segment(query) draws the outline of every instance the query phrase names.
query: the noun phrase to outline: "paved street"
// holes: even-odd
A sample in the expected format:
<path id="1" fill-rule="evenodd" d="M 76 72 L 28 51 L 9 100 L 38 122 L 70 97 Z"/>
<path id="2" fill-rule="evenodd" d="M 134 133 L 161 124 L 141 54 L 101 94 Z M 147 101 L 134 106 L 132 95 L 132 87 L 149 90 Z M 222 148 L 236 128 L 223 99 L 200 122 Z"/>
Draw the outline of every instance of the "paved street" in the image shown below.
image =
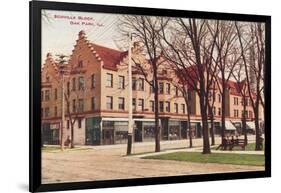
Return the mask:
<path id="1" fill-rule="evenodd" d="M 84 150 L 57 152 L 43 152 L 42 157 L 42 182 L 45 183 L 64 182 L 85 181 L 117 179 L 150 177 L 159 176 L 184 175 L 210 173 L 231 172 L 261 170 L 264 170 L 264 167 L 256 166 L 235 165 L 225 164 L 215 164 L 211 163 L 207 164 L 176 161 L 141 159 L 139 155 L 133 156 L 125 156 L 126 150 L 126 144 L 119 145 L 99 146 L 85 146 L 90 149 Z M 161 149 L 166 152 L 179 151 L 184 151 L 181 149 L 187 146 L 187 140 L 180 140 L 176 141 L 166 141 L 161 143 Z M 133 145 L 133 153 L 154 152 L 154 142 L 147 142 L 145 143 L 137 143 Z M 201 151 L 202 139 L 195 139 L 193 145 L 197 148 L 189 149 L 189 151 Z M 250 136 L 250 140 L 254 140 L 254 136 Z M 219 142 L 219 137 L 215 140 Z"/>

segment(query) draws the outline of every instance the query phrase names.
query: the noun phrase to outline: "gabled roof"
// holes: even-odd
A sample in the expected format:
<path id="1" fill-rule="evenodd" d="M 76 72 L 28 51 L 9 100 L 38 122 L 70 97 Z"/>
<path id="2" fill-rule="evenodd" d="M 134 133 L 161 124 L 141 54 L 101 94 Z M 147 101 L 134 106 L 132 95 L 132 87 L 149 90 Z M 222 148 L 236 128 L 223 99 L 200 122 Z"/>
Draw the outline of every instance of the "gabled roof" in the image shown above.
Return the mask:
<path id="1" fill-rule="evenodd" d="M 128 53 L 128 51 L 120 51 L 110 48 L 102 46 L 97 44 L 91 43 L 91 45 L 96 52 L 100 57 L 103 62 L 103 67 L 110 70 L 117 70 L 117 66 Z"/>

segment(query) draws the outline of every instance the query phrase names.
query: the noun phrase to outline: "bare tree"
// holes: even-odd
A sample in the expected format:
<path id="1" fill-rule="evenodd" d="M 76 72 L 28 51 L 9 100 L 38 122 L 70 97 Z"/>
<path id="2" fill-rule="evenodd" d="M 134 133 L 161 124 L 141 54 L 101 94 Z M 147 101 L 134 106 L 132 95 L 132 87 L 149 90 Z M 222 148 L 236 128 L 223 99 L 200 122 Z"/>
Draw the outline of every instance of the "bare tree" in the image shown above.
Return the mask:
<path id="1" fill-rule="evenodd" d="M 215 145 L 214 123 L 214 107 L 216 92 L 216 87 L 215 82 L 212 87 L 212 92 L 211 90 L 209 99 L 208 108 L 208 113 L 210 120 L 210 129 L 211 141 L 211 145 Z"/>
<path id="2" fill-rule="evenodd" d="M 182 94 L 187 108 L 187 126 L 189 142 L 189 148 L 192 148 L 193 146 L 192 138 L 193 136 L 191 125 L 191 116 L 190 118 L 191 112 L 191 97 L 192 89 L 188 87 L 190 86 L 185 84 L 184 73 L 181 72 L 183 71 L 176 69 L 178 68 L 174 68 L 173 70 L 175 73 L 175 77 L 172 79 L 174 79 L 173 84 Z M 174 66 L 175 65 L 170 66 L 173 68 Z"/>
<path id="3" fill-rule="evenodd" d="M 238 91 L 239 93 L 242 97 L 242 103 L 243 107 L 242 120 L 241 118 L 242 124 L 242 132 L 244 135 L 244 142 L 246 145 L 248 144 L 247 129 L 246 121 L 247 117 L 246 118 L 246 113 L 247 101 L 249 97 L 248 92 L 249 94 L 247 87 L 247 82 L 245 78 L 245 67 L 242 62 L 242 64 L 237 65 L 237 67 L 233 71 L 232 73 L 238 87 Z"/>
<path id="4" fill-rule="evenodd" d="M 228 90 L 228 84 L 229 80 L 232 75 L 233 70 L 237 64 L 240 58 L 236 53 L 237 43 L 237 34 L 235 28 L 234 21 L 218 21 L 217 25 L 219 26 L 219 31 L 216 35 L 216 26 L 208 25 L 212 36 L 217 38 L 215 45 L 215 55 L 213 59 L 216 64 L 217 62 L 218 70 L 218 76 L 216 76 L 216 81 L 218 85 L 218 89 L 221 95 L 221 136 L 222 142 L 225 135 L 225 117 L 230 115 L 227 111 L 226 106 L 227 103 L 226 98 Z"/>
<path id="5" fill-rule="evenodd" d="M 151 86 L 154 92 L 155 109 L 154 114 L 155 112 L 155 152 L 160 152 L 160 138 L 159 115 L 159 107 L 158 109 L 159 104 L 158 72 L 159 62 L 161 51 L 157 40 L 157 36 L 161 28 L 159 21 L 159 17 L 143 16 L 125 15 L 120 18 L 120 22 L 119 27 L 120 31 L 123 35 L 127 35 L 130 30 L 133 33 L 135 37 L 140 43 L 148 59 L 148 63 L 149 67 L 145 68 L 142 63 L 136 59 L 133 60 L 135 64 L 135 68 L 141 72 L 144 77 L 146 82 Z M 152 75 L 152 77 L 148 76 Z"/>
<path id="6" fill-rule="evenodd" d="M 255 150 L 261 150 L 262 146 L 261 133 L 259 123 L 259 108 L 262 103 L 263 85 L 263 76 L 265 61 L 265 44 L 264 46 L 265 39 L 265 35 L 264 24 L 260 23 L 251 23 L 247 25 L 243 26 L 241 23 L 235 22 L 235 25 L 237 32 L 239 40 L 240 48 L 243 62 L 245 67 L 245 71 L 249 96 L 254 113 L 254 118 L 256 134 L 256 145 Z"/>
<path id="7" fill-rule="evenodd" d="M 162 26 L 161 39 L 163 40 L 162 47 L 165 56 L 178 71 L 183 72 L 182 76 L 186 85 L 188 85 L 196 92 L 199 97 L 201 117 L 203 125 L 203 153 L 206 154 L 211 153 L 209 139 L 208 118 L 207 109 L 208 111 L 209 95 L 210 89 L 212 85 L 212 80 L 215 74 L 216 68 L 213 64 L 212 60 L 214 51 L 215 43 L 218 35 L 211 36 L 208 27 L 208 20 L 194 19 L 183 19 L 173 19 L 173 25 L 166 29 Z M 218 24 L 217 26 L 215 34 L 218 34 Z"/>
<path id="8" fill-rule="evenodd" d="M 87 87 L 85 85 L 86 80 L 84 80 L 84 77 L 78 78 L 71 76 L 72 73 L 75 72 L 75 74 L 79 74 L 79 67 L 71 66 L 67 62 L 66 58 L 68 58 L 68 56 L 61 54 L 56 56 L 58 56 L 57 62 L 59 63 L 60 67 L 60 74 L 62 78 L 58 81 L 63 85 L 61 88 L 64 99 L 66 103 L 66 110 L 62 104 L 62 111 L 65 111 L 68 119 L 68 124 L 66 125 L 70 127 L 71 135 L 67 137 L 66 141 L 64 141 L 65 135 L 62 128 L 61 137 L 61 145 L 63 146 L 65 142 L 70 143 L 70 147 L 73 148 L 75 147 L 74 143 L 75 139 L 75 131 L 74 126 L 77 120 L 79 120 L 79 116 L 81 112 L 82 112 L 84 107 L 78 105 L 78 107 L 77 108 L 77 104 L 79 104 L 79 100 L 83 100 L 83 104 L 84 102 L 84 95 L 86 91 Z M 72 85 L 74 86 L 70 89 L 70 82 L 73 81 Z M 71 103 L 72 105 L 72 110 L 70 110 L 71 108 Z"/>

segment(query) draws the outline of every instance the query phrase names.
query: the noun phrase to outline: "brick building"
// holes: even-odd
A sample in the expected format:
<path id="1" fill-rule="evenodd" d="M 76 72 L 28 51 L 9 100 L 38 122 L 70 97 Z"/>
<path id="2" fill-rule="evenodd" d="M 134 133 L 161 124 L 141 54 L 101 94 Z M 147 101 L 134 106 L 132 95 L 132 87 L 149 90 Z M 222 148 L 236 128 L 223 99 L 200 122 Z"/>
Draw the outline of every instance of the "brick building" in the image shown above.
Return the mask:
<path id="1" fill-rule="evenodd" d="M 116 50 L 92 43 L 87 39 L 85 33 L 80 31 L 76 43 L 67 64 L 65 66 L 67 73 L 64 77 L 64 90 L 67 101 L 65 107 L 64 140 L 71 136 L 70 121 L 70 114 L 74 122 L 74 144 L 81 144 L 95 145 L 127 143 L 128 119 L 128 71 L 127 67 L 128 59 L 128 52 Z M 187 111 L 185 101 L 181 93 L 174 84 L 174 81 L 178 81 L 175 74 L 160 57 L 159 76 L 159 105 L 161 132 L 161 140 L 171 140 L 187 138 Z M 41 110 L 42 124 L 43 143 L 58 144 L 60 137 L 60 130 L 62 110 L 62 77 L 60 73 L 60 64 L 55 61 L 52 55 L 48 54 L 44 64 L 42 66 Z M 154 94 L 150 86 L 145 80 L 141 72 L 133 67 L 132 80 L 133 99 L 134 139 L 135 142 L 154 141 Z M 243 107 L 241 103 L 242 98 L 237 90 L 237 83 L 229 81 L 229 89 L 227 94 L 226 125 L 226 130 L 235 130 L 234 123 L 241 126 L 241 119 L 243 111 Z M 191 91 L 191 125 L 194 137 L 201 137 L 201 121 L 199 105 L 199 99 L 196 93 Z M 215 117 L 215 123 L 216 133 L 220 133 L 221 97 L 219 93 L 215 93 L 213 100 L 215 100 L 213 110 Z M 132 49 L 132 58 L 142 64 L 144 68 L 149 68 L 148 62 L 137 43 L 135 43 Z M 250 121 L 253 117 L 253 112 L 250 104 L 247 104 L 247 116 Z M 148 75 L 148 79 L 151 79 L 151 75 Z"/>

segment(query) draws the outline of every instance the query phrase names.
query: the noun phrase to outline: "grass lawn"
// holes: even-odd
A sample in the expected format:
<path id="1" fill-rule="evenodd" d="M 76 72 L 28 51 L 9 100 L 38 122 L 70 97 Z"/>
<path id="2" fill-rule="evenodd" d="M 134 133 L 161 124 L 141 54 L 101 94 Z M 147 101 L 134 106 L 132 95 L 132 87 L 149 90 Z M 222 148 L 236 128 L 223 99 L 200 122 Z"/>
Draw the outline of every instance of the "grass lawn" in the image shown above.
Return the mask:
<path id="1" fill-rule="evenodd" d="M 221 153 L 203 154 L 199 152 L 177 152 L 173 153 L 170 153 L 158 155 L 150 156 L 143 157 L 143 159 L 153 159 L 170 160 L 185 161 L 189 162 L 210 163 L 228 164 L 243 165 L 264 166 L 264 155 L 255 155 L 241 154 Z"/>
<path id="2" fill-rule="evenodd" d="M 61 152 L 61 147 L 59 146 L 45 146 L 41 148 L 42 152 L 46 152 L 55 153 Z M 93 148 L 78 147 L 72 148 L 72 149 L 68 147 L 65 147 L 64 150 L 64 152 L 77 151 L 91 150 Z"/>
<path id="3" fill-rule="evenodd" d="M 255 151 L 255 145 L 257 144 L 253 143 L 249 143 L 246 147 L 245 150 L 248 151 Z M 263 151 L 263 147 L 262 150 L 260 151 Z M 264 148 L 264 143 L 263 146 Z"/>
<path id="4" fill-rule="evenodd" d="M 247 143 L 249 144 L 245 147 L 245 151 L 251 151 L 255 151 L 255 143 Z M 241 147 L 235 147 L 231 150 L 236 151 L 244 151 Z M 211 147 L 212 150 L 216 150 L 216 149 L 218 145 L 214 146 L 216 147 Z M 262 150 L 264 149 L 260 150 L 260 151 L 264 151 Z M 264 148 L 264 143 L 263 146 Z"/>

